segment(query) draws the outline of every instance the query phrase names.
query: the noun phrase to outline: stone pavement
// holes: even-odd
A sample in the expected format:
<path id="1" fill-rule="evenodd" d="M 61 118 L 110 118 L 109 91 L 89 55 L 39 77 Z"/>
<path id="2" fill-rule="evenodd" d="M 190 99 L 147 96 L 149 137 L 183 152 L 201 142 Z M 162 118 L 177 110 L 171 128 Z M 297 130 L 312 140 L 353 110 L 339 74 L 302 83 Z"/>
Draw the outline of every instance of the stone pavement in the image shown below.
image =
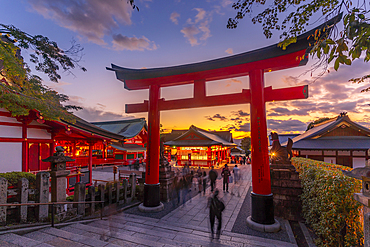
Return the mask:
<path id="1" fill-rule="evenodd" d="M 269 246 L 297 246 L 290 228 L 286 222 L 281 222 L 284 229 L 289 235 L 288 241 L 281 241 L 233 232 L 232 230 L 238 220 L 239 212 L 251 186 L 251 171 L 250 166 L 240 166 L 242 177 L 240 184 L 230 184 L 229 189 L 230 193 L 223 193 L 222 188 L 222 181 L 218 180 L 216 186 L 220 191 L 220 197 L 224 202 L 226 207 L 223 213 L 223 221 L 222 232 L 219 240 L 214 239 L 210 239 L 208 220 L 208 209 L 206 209 L 207 199 L 210 194 L 210 188 L 207 189 L 206 195 L 198 194 L 190 200 L 183 206 L 178 207 L 159 219 L 151 217 L 151 215 L 143 216 L 124 212 L 112 215 L 102 220 L 96 220 L 92 222 L 88 222 L 76 223 L 56 228 L 49 227 L 22 235 L 22 236 L 11 233 L 0 235 L 0 245 L 3 246 L 159 246 L 163 247 L 176 246 Z M 245 223 L 242 227 L 247 227 Z"/>

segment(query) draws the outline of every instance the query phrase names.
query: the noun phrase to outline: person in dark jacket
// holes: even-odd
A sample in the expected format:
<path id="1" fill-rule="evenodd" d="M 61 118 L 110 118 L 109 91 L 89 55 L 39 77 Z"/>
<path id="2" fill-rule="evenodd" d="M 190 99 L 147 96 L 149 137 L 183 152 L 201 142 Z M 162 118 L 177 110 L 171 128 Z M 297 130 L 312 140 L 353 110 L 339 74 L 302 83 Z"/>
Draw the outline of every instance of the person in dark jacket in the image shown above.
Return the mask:
<path id="1" fill-rule="evenodd" d="M 215 171 L 213 166 L 212 166 L 210 171 L 209 172 L 209 176 L 211 188 L 212 193 L 213 192 L 215 187 L 216 180 L 218 176 L 218 174 L 216 170 Z"/>
<path id="2" fill-rule="evenodd" d="M 229 182 L 229 177 L 231 174 L 229 169 L 228 168 L 227 164 L 225 164 L 225 166 L 222 170 L 221 175 L 223 178 L 223 190 L 225 193 L 225 189 L 226 187 L 226 192 L 228 192 Z"/>
<path id="3" fill-rule="evenodd" d="M 214 236 L 214 227 L 215 219 L 217 216 L 218 223 L 216 235 L 216 239 L 219 239 L 221 231 L 222 221 L 222 211 L 224 210 L 225 206 L 223 202 L 218 198 L 219 191 L 216 189 L 213 195 L 213 196 L 208 199 L 207 207 L 210 209 L 209 214 L 211 233 L 211 237 L 213 240 Z"/>
<path id="4" fill-rule="evenodd" d="M 203 195 L 205 195 L 207 184 L 207 175 L 205 171 L 203 171 L 202 178 L 202 183 Z"/>

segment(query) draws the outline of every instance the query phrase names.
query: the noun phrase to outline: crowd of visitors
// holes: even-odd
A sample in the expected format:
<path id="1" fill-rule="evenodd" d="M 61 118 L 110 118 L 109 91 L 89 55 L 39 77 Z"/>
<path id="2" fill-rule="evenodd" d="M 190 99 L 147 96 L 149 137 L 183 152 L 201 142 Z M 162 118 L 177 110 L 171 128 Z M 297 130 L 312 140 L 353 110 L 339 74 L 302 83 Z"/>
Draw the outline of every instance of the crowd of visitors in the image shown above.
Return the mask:
<path id="1" fill-rule="evenodd" d="M 222 212 L 225 208 L 223 201 L 219 197 L 219 191 L 216 187 L 216 182 L 219 176 L 218 172 L 213 165 L 208 172 L 199 166 L 195 169 L 190 169 L 189 165 L 186 164 L 181 170 L 178 167 L 175 171 L 175 177 L 173 181 L 173 194 L 172 199 L 173 207 L 184 206 L 187 201 L 191 201 L 191 197 L 197 194 L 205 196 L 206 194 L 206 189 L 209 185 L 211 188 L 211 192 L 207 200 L 207 209 L 209 210 L 209 214 L 211 237 L 213 239 L 219 239 L 222 226 Z M 241 172 L 237 164 L 234 163 L 232 168 L 225 164 L 221 171 L 221 176 L 224 194 L 229 192 L 229 183 L 235 183 L 232 187 L 231 195 L 234 195 L 237 190 L 239 196 L 240 196 L 239 189 L 241 177 Z M 214 227 L 217 218 L 218 225 L 215 232 Z"/>

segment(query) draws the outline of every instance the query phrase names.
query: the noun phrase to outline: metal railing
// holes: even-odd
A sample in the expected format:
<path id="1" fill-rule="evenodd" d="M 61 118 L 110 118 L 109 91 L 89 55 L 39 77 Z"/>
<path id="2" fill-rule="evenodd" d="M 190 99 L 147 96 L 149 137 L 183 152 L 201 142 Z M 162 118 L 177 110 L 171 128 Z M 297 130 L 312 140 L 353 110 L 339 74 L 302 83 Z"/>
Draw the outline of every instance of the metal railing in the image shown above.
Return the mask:
<path id="1" fill-rule="evenodd" d="M 52 205 L 51 210 L 51 226 L 54 227 L 55 205 L 75 204 L 79 204 L 84 203 L 82 204 L 91 203 L 101 203 L 102 205 L 100 215 L 101 220 L 103 217 L 103 213 L 104 205 L 105 201 L 86 201 L 84 202 L 58 202 L 40 203 L 29 203 L 5 204 L 0 204 L 0 207 L 11 206 L 29 206 L 48 205 Z"/>

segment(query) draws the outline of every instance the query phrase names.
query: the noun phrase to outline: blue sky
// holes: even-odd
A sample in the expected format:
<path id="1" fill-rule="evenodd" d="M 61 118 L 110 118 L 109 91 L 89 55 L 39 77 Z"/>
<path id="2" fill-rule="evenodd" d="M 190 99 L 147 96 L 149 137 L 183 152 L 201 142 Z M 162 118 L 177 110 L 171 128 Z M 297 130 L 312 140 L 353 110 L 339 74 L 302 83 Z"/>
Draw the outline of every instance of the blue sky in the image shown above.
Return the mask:
<path id="1" fill-rule="evenodd" d="M 226 29 L 227 19 L 236 15 L 230 0 L 191 1 L 179 0 L 138 0 L 134 3 L 139 7 L 139 11 L 134 10 L 123 0 L 14 0 L 2 2 L 2 24 L 12 24 L 30 34 L 41 34 L 57 42 L 60 47 L 66 49 L 70 47 L 71 40 L 75 40 L 84 47 L 84 55 L 80 64 L 88 69 L 86 73 L 75 69 L 73 75 L 62 73 L 62 80 L 57 84 L 49 82 L 45 77 L 45 84 L 70 97 L 70 102 L 85 108 L 75 114 L 89 121 L 115 120 L 131 117 L 147 117 L 147 114 L 125 114 L 124 110 L 127 103 L 139 103 L 148 98 L 148 90 L 130 91 L 125 90 L 122 83 L 116 79 L 114 73 L 105 69 L 112 63 L 123 67 L 134 68 L 151 68 L 178 65 L 208 60 L 249 51 L 279 42 L 279 35 L 274 35 L 272 39 L 267 39 L 263 36 L 261 26 L 252 24 L 250 18 L 245 18 L 235 30 Z M 305 100 L 267 103 L 268 127 L 270 131 L 302 133 L 309 122 L 321 117 L 333 117 L 344 111 L 348 112 L 351 119 L 369 127 L 370 113 L 368 94 L 359 92 L 366 84 L 355 85 L 350 83 L 348 79 L 370 73 L 369 65 L 359 61 L 354 62 L 352 66 L 341 66 L 337 73 L 329 66 L 330 72 L 315 81 L 315 75 L 321 71 L 300 75 L 310 69 L 315 61 L 311 59 L 307 66 L 265 74 L 265 85 L 279 88 L 298 85 L 309 84 L 309 98 Z M 231 129 L 235 138 L 245 136 L 249 129 L 249 104 L 229 106 L 161 112 L 161 122 L 165 129 L 187 128 L 192 124 L 205 129 Z M 247 76 L 230 80 L 207 82 L 207 94 L 212 95 L 239 92 L 244 88 L 249 88 Z M 192 85 L 162 89 L 161 96 L 167 99 L 192 97 Z M 22 50 L 22 54 L 27 60 L 27 52 Z M 316 23 L 307 29 L 315 28 Z"/>

